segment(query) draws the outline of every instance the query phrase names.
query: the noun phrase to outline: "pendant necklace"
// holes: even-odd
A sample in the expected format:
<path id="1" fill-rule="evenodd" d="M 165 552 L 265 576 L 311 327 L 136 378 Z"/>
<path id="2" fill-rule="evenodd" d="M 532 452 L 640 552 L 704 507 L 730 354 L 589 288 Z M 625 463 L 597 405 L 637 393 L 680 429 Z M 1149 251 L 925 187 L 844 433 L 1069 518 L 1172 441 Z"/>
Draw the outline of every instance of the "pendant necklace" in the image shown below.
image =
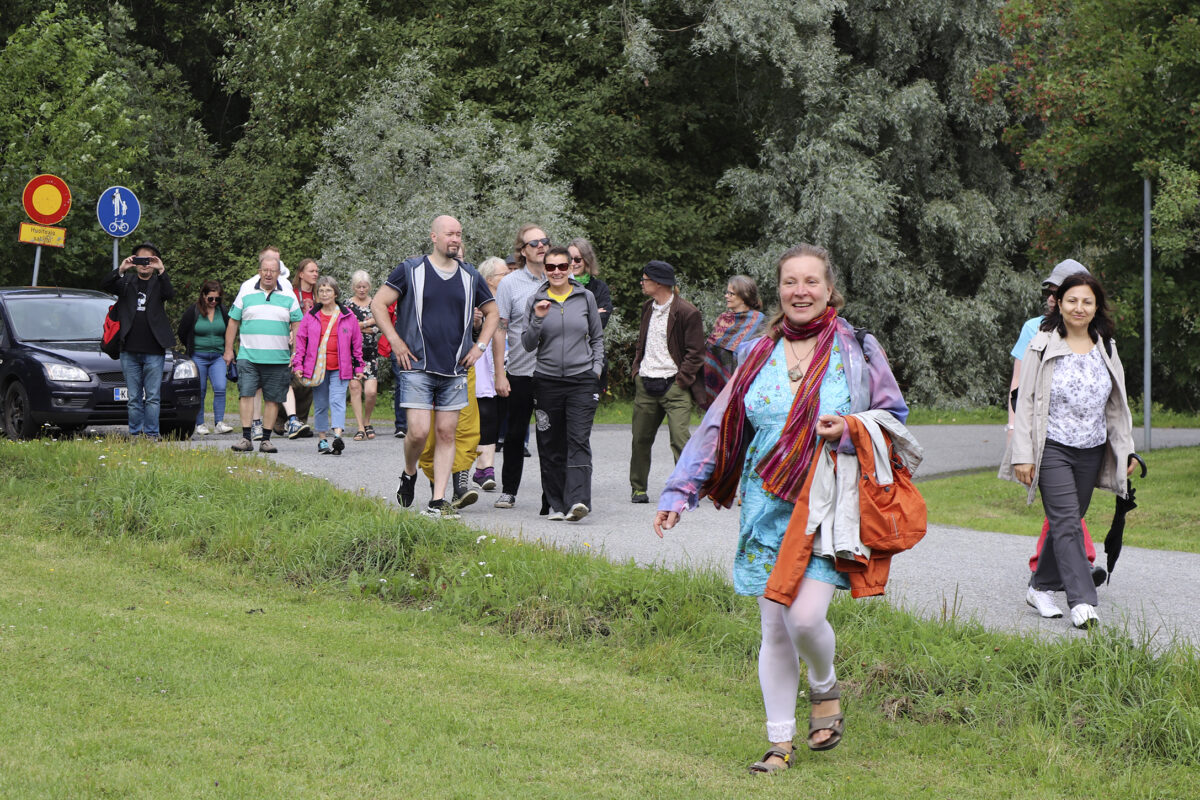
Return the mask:
<path id="1" fill-rule="evenodd" d="M 787 372 L 789 379 L 794 382 L 799 382 L 804 378 L 805 370 L 801 368 L 804 358 L 808 358 L 814 351 L 817 343 L 817 337 L 813 337 L 814 341 L 812 346 L 803 358 L 797 356 L 794 348 L 790 340 L 788 340 L 789 349 L 791 349 L 793 356 L 796 356 L 796 366 L 788 368 Z"/>

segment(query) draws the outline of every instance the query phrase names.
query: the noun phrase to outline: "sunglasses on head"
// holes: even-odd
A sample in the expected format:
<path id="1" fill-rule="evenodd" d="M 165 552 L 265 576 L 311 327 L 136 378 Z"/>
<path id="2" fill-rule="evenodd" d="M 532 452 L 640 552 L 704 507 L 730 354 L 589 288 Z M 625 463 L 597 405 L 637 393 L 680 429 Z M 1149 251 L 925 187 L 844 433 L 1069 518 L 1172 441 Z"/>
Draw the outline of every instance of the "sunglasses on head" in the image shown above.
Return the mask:
<path id="1" fill-rule="evenodd" d="M 535 239 L 525 242 L 525 247 L 535 247 L 539 245 L 549 246 L 551 241 L 549 237 L 544 237 L 539 239 Z"/>
<path id="2" fill-rule="evenodd" d="M 566 263 L 558 264 L 552 264 L 548 263 L 544 265 L 544 269 L 548 272 L 563 271 L 567 271 L 570 269 L 570 265 Z"/>

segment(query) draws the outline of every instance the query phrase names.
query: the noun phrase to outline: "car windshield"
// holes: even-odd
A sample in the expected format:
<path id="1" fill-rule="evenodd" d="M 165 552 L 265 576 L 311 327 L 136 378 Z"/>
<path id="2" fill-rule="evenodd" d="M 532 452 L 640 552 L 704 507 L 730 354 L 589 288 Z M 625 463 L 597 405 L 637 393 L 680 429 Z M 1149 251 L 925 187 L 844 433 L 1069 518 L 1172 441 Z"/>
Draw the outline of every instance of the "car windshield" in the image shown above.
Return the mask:
<path id="1" fill-rule="evenodd" d="M 25 341 L 60 341 L 101 340 L 104 318 L 113 300 L 102 297 L 38 296 L 34 297 L 9 297 L 7 304 L 15 335 Z"/>

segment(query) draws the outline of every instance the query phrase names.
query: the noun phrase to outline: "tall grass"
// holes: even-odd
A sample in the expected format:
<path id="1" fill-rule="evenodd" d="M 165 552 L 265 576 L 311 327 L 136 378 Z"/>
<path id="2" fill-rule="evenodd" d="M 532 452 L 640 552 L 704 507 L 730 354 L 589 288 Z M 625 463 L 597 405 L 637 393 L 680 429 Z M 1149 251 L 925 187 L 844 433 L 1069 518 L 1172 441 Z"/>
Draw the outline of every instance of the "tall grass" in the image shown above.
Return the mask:
<path id="1" fill-rule="evenodd" d="M 543 637 L 573 646 L 617 648 L 631 671 L 720 682 L 752 680 L 758 640 L 757 608 L 751 599 L 736 597 L 723 576 L 615 564 L 585 553 L 565 553 L 537 543 L 520 543 L 391 509 L 380 500 L 348 494 L 264 460 L 137 442 L 0 443 L 0 479 L 11 524 L 102 546 L 113 539 L 145 543 L 147 554 L 213 560 L 256 578 L 423 608 L 517 635 Z M 1187 642 L 1152 651 L 1143 632 L 1104 628 L 1084 638 L 1051 639 L 995 633 L 968 619 L 920 620 L 883 602 L 840 599 L 830 609 L 838 640 L 839 673 L 846 689 L 895 718 L 904 717 L 939 726 L 967 726 L 1004 735 L 1010 728 L 1051 731 L 1116 763 L 1169 762 L 1200 766 L 1200 661 Z"/>

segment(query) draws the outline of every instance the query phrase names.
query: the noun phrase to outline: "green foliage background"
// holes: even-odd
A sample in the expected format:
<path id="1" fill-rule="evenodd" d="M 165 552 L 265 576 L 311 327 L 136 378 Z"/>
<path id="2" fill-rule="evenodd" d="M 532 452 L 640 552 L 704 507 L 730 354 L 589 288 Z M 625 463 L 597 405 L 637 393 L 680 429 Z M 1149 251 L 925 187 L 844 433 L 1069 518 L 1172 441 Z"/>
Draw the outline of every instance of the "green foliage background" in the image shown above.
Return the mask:
<path id="1" fill-rule="evenodd" d="M 75 194 L 65 251 L 44 253 L 41 282 L 93 287 L 109 264 L 111 245 L 93 220 L 96 197 L 105 186 L 120 182 L 136 190 L 146 212 L 135 238 L 159 242 L 185 301 L 204 277 L 240 282 L 265 244 L 277 244 L 289 264 L 314 255 L 338 274 L 363 267 L 377 279 L 423 244 L 422 227 L 443 210 L 462 216 L 471 259 L 500 254 L 521 222 L 537 221 L 559 242 L 582 232 L 594 242 L 625 329 L 635 321 L 641 298 L 635 279 L 646 259 L 663 257 L 677 266 L 685 294 L 712 315 L 727 276 L 740 271 L 754 276 L 772 301 L 775 260 L 786 247 L 805 239 L 831 248 L 852 321 L 879 334 L 910 402 L 999 405 L 1007 388 L 1009 349 L 1021 322 L 1038 311 L 1037 283 L 1052 264 L 1069 255 L 1095 266 L 1116 296 L 1122 352 L 1132 375 L 1138 368 L 1140 313 L 1136 182 L 1144 172 L 1157 178 L 1156 222 L 1164 274 L 1156 401 L 1195 409 L 1200 345 L 1191 346 L 1197 303 L 1194 269 L 1199 180 L 1194 141 L 1196 24 L 1181 4 L 1064 3 L 1053 0 L 805 0 L 644 0 L 640 3 L 549 0 L 295 0 L 273 5 L 241 0 L 11 0 L 0 22 L 0 225 L 11 231 L 22 218 L 19 187 L 41 170 L 64 176 Z M 5 283 L 27 282 L 33 254 L 9 236 L 0 245 Z M 614 363 L 624 363 L 629 336 L 613 336 Z"/>

